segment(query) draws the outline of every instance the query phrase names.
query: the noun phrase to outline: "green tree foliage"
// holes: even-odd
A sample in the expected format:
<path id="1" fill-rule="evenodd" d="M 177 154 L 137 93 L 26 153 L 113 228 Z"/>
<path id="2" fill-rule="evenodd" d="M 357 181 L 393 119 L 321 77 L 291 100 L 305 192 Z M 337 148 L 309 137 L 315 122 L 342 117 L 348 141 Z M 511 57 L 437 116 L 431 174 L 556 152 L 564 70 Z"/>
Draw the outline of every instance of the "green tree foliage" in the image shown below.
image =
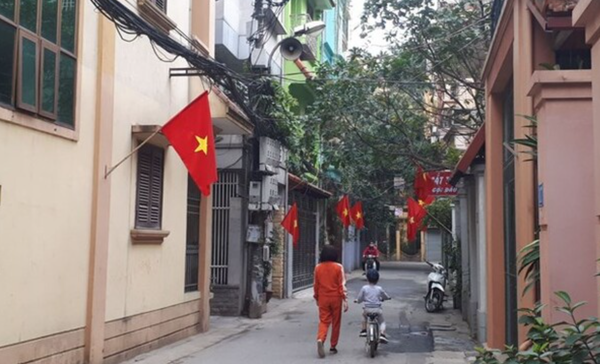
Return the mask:
<path id="1" fill-rule="evenodd" d="M 459 0 L 450 5 L 442 1 L 436 8 L 430 0 L 367 0 L 363 22 L 366 33 L 374 27 L 394 29 L 387 34 L 393 45 L 388 52 L 376 55 L 355 48 L 346 59 L 319 66 L 315 80 L 309 81 L 315 101 L 299 115 L 292 112 L 298 107 L 285 91 L 275 88 L 275 103 L 265 102 L 265 107 L 270 108 L 274 134 L 290 148 L 290 164 L 292 172 L 337 194 L 348 194 L 363 201 L 366 223 L 376 223 L 381 228 L 394 220 L 388 205 L 404 204 L 403 192 L 409 194 L 417 164 L 428 170 L 453 169 L 461 154 L 446 141 L 433 138 L 432 125 L 446 125 L 450 133 L 471 135 L 484 120 L 483 85 L 478 81 L 489 42 L 488 3 Z M 399 192 L 393 188 L 394 177 L 403 177 L 409 190 Z"/>
<path id="2" fill-rule="evenodd" d="M 396 57 L 393 79 L 407 81 L 426 81 L 435 84 L 429 99 L 422 100 L 419 89 L 410 83 L 403 84 L 403 89 L 415 99 L 430 116 L 444 120 L 452 125 L 461 125 L 460 133 L 473 133 L 484 120 L 484 87 L 480 79 L 490 41 L 489 12 L 491 1 L 485 0 L 454 0 L 450 1 L 436 0 L 367 0 L 362 18 L 364 34 L 376 28 L 386 29 L 387 39 L 394 45 L 391 51 Z"/>

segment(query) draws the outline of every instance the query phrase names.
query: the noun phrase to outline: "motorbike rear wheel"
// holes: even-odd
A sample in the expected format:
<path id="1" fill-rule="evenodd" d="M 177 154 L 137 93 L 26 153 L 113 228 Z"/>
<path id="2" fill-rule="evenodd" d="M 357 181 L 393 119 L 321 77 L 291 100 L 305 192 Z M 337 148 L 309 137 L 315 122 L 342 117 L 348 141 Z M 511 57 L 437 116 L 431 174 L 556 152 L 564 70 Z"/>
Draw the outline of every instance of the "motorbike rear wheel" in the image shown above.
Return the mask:
<path id="1" fill-rule="evenodd" d="M 440 290 L 436 289 L 432 289 L 434 290 L 428 294 L 425 299 L 425 305 L 426 311 L 430 313 L 434 312 L 438 310 L 442 307 L 443 301 L 443 294 Z"/>

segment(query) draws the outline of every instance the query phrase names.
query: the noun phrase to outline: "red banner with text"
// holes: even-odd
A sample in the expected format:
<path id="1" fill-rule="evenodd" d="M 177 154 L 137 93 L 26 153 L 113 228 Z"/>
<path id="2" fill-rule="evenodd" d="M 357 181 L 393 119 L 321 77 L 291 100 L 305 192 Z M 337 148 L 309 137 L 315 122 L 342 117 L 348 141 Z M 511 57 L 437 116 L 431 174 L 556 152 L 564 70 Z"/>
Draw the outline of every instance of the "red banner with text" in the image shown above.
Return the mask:
<path id="1" fill-rule="evenodd" d="M 453 196 L 457 195 L 458 189 L 449 183 L 452 175 L 452 171 L 446 170 L 442 171 L 430 171 L 428 172 L 431 177 L 433 181 L 432 189 L 430 195 L 435 196 Z"/>

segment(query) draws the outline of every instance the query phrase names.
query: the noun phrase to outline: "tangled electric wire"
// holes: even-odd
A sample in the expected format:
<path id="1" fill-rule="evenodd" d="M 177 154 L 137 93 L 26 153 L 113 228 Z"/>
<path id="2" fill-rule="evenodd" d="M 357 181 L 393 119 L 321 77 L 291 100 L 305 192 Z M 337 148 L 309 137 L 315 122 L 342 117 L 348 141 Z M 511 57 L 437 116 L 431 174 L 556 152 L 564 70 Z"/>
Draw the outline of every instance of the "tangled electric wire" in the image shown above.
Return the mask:
<path id="1" fill-rule="evenodd" d="M 239 74 L 216 60 L 206 57 L 195 50 L 194 41 L 187 35 L 177 28 L 177 33 L 187 42 L 187 46 L 174 39 L 168 34 L 158 30 L 118 1 L 112 0 L 91 0 L 97 9 L 106 17 L 114 23 L 122 38 L 121 33 L 128 34 L 136 38 L 143 35 L 147 36 L 156 51 L 156 45 L 175 57 L 182 57 L 188 62 L 190 66 L 198 70 L 200 76 L 206 77 L 210 82 L 217 86 L 236 104 L 241 107 L 248 118 L 255 124 L 265 120 L 264 116 L 257 109 L 256 95 L 274 95 L 274 91 L 270 80 L 265 77 L 250 78 Z"/>

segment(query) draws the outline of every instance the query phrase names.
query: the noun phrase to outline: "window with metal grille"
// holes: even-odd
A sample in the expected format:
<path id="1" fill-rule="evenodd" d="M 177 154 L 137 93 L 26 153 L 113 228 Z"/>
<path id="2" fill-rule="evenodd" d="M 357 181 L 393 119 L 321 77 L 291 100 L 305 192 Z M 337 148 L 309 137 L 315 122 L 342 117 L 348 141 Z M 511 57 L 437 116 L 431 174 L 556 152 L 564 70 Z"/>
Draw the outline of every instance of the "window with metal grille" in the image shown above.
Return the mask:
<path id="1" fill-rule="evenodd" d="M 162 207 L 163 174 L 164 160 L 164 149 L 150 145 L 144 145 L 138 152 L 137 184 L 136 203 L 136 218 L 135 222 L 136 228 L 155 229 L 161 229 Z"/>
<path id="2" fill-rule="evenodd" d="M 201 195 L 197 186 L 190 176 L 188 174 L 187 214 L 186 254 L 185 273 L 185 283 L 184 292 L 198 291 L 199 253 L 199 237 L 200 209 Z"/>

